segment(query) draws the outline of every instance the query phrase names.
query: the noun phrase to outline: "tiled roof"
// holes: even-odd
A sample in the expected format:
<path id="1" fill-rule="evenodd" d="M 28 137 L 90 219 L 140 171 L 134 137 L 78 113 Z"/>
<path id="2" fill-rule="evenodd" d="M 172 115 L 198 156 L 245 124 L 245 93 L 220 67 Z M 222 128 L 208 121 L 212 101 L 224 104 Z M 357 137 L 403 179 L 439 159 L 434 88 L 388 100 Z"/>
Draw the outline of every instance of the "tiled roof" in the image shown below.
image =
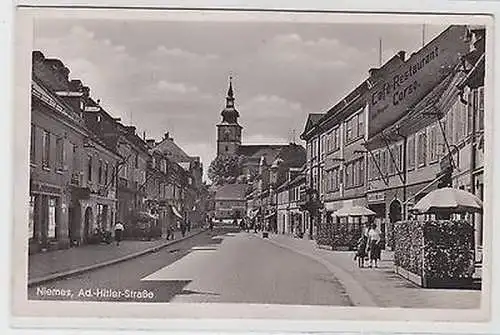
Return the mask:
<path id="1" fill-rule="evenodd" d="M 165 138 L 157 144 L 156 149 L 160 150 L 162 153 L 166 154 L 168 158 L 176 162 L 189 162 L 192 158 L 177 145 L 172 138 Z"/>

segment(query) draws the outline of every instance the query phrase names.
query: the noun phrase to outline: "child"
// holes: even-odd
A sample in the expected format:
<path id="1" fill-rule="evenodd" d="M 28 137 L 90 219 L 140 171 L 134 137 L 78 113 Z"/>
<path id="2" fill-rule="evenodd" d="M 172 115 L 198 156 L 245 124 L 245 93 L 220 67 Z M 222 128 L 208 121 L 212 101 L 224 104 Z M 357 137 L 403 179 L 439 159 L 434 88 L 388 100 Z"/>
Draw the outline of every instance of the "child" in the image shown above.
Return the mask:
<path id="1" fill-rule="evenodd" d="M 354 260 L 358 260 L 358 267 L 364 268 L 364 261 L 367 256 L 366 250 L 367 240 L 367 236 L 364 234 L 362 234 L 357 243 L 357 251 Z"/>

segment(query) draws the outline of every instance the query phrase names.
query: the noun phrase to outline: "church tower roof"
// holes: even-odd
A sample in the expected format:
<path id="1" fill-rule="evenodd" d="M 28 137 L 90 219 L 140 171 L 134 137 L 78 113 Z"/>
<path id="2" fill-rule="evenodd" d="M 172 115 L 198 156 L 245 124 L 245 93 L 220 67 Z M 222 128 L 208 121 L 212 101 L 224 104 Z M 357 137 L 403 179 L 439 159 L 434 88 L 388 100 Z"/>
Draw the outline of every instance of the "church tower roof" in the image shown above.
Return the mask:
<path id="1" fill-rule="evenodd" d="M 226 101 L 226 105 L 224 109 L 221 113 L 222 119 L 222 123 L 233 124 L 238 124 L 237 120 L 239 116 L 239 112 L 235 109 L 234 102 L 235 101 L 233 88 L 232 81 L 232 76 L 230 76 L 229 79 L 229 87 L 227 92 Z"/>

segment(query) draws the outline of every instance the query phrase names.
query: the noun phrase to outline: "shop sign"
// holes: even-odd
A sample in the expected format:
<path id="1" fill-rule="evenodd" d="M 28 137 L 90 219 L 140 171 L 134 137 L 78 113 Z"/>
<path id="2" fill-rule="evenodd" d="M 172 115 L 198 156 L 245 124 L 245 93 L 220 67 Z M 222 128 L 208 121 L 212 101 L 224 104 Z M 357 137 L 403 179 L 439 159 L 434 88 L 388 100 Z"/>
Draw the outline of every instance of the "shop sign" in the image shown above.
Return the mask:
<path id="1" fill-rule="evenodd" d="M 394 69 L 381 74 L 381 78 L 369 92 L 368 135 L 373 136 L 405 115 L 412 106 L 423 98 L 436 86 L 441 82 L 460 61 L 460 56 L 468 53 L 468 44 L 466 40 L 466 27 L 454 25 L 450 27 L 408 59 L 405 63 Z"/>
<path id="2" fill-rule="evenodd" d="M 33 182 L 32 182 L 30 186 L 30 191 L 36 193 L 56 194 L 61 194 L 61 188 L 48 185 L 44 184 L 40 184 Z"/>
<path id="3" fill-rule="evenodd" d="M 385 200 L 385 193 L 383 192 L 379 192 L 375 193 L 371 193 L 367 194 L 367 201 L 370 203 L 377 203 L 384 202 Z"/>

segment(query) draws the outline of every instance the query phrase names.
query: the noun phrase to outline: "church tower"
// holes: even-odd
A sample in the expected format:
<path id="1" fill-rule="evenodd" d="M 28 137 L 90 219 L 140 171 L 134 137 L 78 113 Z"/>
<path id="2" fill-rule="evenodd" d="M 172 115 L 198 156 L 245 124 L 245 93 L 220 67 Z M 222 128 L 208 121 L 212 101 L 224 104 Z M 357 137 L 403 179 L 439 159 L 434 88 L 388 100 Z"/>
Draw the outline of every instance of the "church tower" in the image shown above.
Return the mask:
<path id="1" fill-rule="evenodd" d="M 232 84 L 232 77 L 229 78 L 229 86 L 226 99 L 226 105 L 222 112 L 221 111 L 222 121 L 217 126 L 217 156 L 230 155 L 234 155 L 241 144 L 241 138 L 242 128 L 238 123 L 239 114 L 234 105 L 234 96 Z"/>

